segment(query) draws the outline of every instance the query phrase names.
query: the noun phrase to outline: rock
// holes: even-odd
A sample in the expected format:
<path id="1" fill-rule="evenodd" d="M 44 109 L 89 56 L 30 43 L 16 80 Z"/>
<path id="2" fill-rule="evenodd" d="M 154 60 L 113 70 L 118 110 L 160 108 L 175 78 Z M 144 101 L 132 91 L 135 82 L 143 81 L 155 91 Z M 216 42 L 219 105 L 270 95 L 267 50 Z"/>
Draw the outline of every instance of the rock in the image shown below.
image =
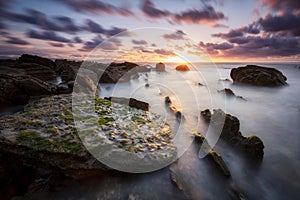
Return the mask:
<path id="1" fill-rule="evenodd" d="M 42 65 L 41 64 L 33 63 L 22 62 L 18 60 L 9 60 L 11 61 L 4 60 L 0 60 L 0 67 L 2 68 L 0 69 L 10 67 L 8 68 L 20 69 L 24 71 L 27 75 L 30 75 L 41 80 L 45 81 L 54 80 L 56 76 L 55 70 L 51 67 Z"/>
<path id="2" fill-rule="evenodd" d="M 150 87 L 149 83 L 147 83 L 146 82 L 145 87 Z"/>
<path id="3" fill-rule="evenodd" d="M 179 180 L 174 170 L 170 168 L 169 171 L 170 178 L 172 182 L 179 190 L 183 191 L 183 186 L 181 182 Z"/>
<path id="4" fill-rule="evenodd" d="M 209 109 L 204 109 L 206 110 L 201 111 L 201 115 L 206 122 L 210 122 L 211 118 L 211 114 L 212 115 Z"/>
<path id="5" fill-rule="evenodd" d="M 246 99 L 245 99 L 241 96 L 236 96 L 234 92 L 230 89 L 229 88 L 225 88 L 222 90 L 218 90 L 219 93 L 222 93 L 226 95 L 226 97 L 235 97 L 242 100 L 246 101 Z"/>
<path id="6" fill-rule="evenodd" d="M 137 72 L 143 72 L 143 73 L 147 72 L 151 72 L 151 66 L 149 65 L 142 65 L 144 66 L 139 66 L 136 68 Z"/>
<path id="7" fill-rule="evenodd" d="M 24 54 L 20 56 L 18 60 L 19 61 L 23 63 L 32 63 L 39 64 L 39 65 L 47 67 L 54 70 L 56 69 L 56 64 L 51 60 L 47 58 L 44 58 L 39 56 Z"/>
<path id="8" fill-rule="evenodd" d="M 233 184 L 229 187 L 228 192 L 232 200 L 249 200 L 249 199 L 244 193 L 243 195 L 243 191 L 242 193 L 239 188 Z"/>
<path id="9" fill-rule="evenodd" d="M 247 137 L 243 136 L 239 129 L 240 128 L 240 124 L 238 119 L 234 116 L 228 115 L 230 114 L 226 114 L 220 109 L 214 109 L 213 113 L 210 118 L 210 125 L 211 125 L 216 128 L 221 128 L 222 132 L 221 133 L 220 138 L 232 145 L 234 147 L 240 150 L 245 153 L 250 157 L 258 160 L 262 160 L 263 158 L 264 153 L 263 148 L 264 150 L 264 145 L 260 138 L 256 136 L 251 136 Z M 204 112 L 202 113 L 208 113 L 206 112 L 208 111 Z M 208 115 L 205 117 L 208 118 Z"/>
<path id="10" fill-rule="evenodd" d="M 56 61 L 55 59 L 56 69 L 57 73 L 61 76 L 63 82 L 67 82 L 75 80 L 78 69 L 79 69 L 83 62 L 81 61 L 69 61 L 65 59 L 57 59 Z"/>
<path id="11" fill-rule="evenodd" d="M 136 75 L 138 71 L 137 69 L 138 65 L 134 63 L 126 62 L 122 63 L 112 63 L 108 66 L 103 66 L 102 69 L 103 70 L 99 82 L 102 83 L 110 83 L 125 82 L 130 80 L 132 76 Z"/>
<path id="12" fill-rule="evenodd" d="M 202 154 L 205 155 L 214 162 L 223 173 L 225 176 L 230 177 L 231 175 L 231 174 L 228 168 L 221 155 L 211 148 L 207 141 L 206 141 L 204 136 L 200 133 L 196 133 L 194 134 L 195 138 L 195 141 L 203 146 L 200 148 L 203 150 Z"/>
<path id="13" fill-rule="evenodd" d="M 156 71 L 161 72 L 165 72 L 166 70 L 165 71 L 165 67 L 164 63 L 160 62 L 161 63 L 157 63 L 155 69 Z"/>
<path id="14" fill-rule="evenodd" d="M 55 92 L 54 88 L 53 88 L 48 84 L 47 83 L 33 77 L 27 75 L 19 74 L 14 74 L 8 73 L 1 71 L 0 74 L 0 95 L 1 109 L 12 106 L 18 105 L 22 105 L 27 104 L 31 96 L 36 96 L 54 94 Z"/>
<path id="15" fill-rule="evenodd" d="M 165 98 L 165 103 L 167 104 L 171 104 L 172 103 L 170 98 L 171 97 L 167 96 Z"/>
<path id="16" fill-rule="evenodd" d="M 223 79 L 219 79 L 219 81 L 231 82 L 231 80 L 227 78 Z"/>
<path id="17" fill-rule="evenodd" d="M 146 111 L 149 111 L 149 104 L 145 102 L 137 100 L 138 99 L 131 98 L 127 99 L 129 98 L 117 97 L 105 97 L 105 99 L 110 101 L 114 103 L 123 104 L 127 105 L 131 107 Z"/>
<path id="18" fill-rule="evenodd" d="M 186 65 L 178 65 L 177 67 L 176 65 L 176 70 L 179 71 L 189 71 L 190 70 L 188 66 Z"/>
<path id="19" fill-rule="evenodd" d="M 286 82 L 287 78 L 283 75 L 283 73 L 278 70 L 274 68 L 270 68 L 253 65 L 248 65 L 244 67 L 233 68 L 231 71 L 230 75 L 234 83 L 241 83 L 259 86 L 280 86 L 288 84 Z"/>
<path id="20" fill-rule="evenodd" d="M 231 97 L 230 96 L 232 97 L 233 96 L 235 96 L 234 92 L 230 89 L 229 88 L 225 88 L 222 90 L 218 90 L 218 92 L 223 93 L 227 96 Z"/>

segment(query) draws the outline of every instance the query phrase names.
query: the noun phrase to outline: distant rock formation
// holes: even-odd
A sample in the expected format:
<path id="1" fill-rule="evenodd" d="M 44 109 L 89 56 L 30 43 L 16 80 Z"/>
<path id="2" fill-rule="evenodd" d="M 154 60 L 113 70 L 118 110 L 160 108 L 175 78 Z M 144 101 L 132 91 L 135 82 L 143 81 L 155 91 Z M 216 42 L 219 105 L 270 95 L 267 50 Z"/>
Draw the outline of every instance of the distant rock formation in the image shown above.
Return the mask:
<path id="1" fill-rule="evenodd" d="M 226 95 L 226 97 L 235 97 L 240 99 L 245 100 L 242 96 L 239 96 L 235 95 L 235 94 L 232 90 L 228 88 L 225 88 L 221 90 L 218 90 L 219 93 L 222 93 Z"/>
<path id="2" fill-rule="evenodd" d="M 283 73 L 278 70 L 274 68 L 270 68 L 253 65 L 248 65 L 244 67 L 233 68 L 231 71 L 230 75 L 234 83 L 241 83 L 259 86 L 280 86 L 288 84 L 286 82 L 287 78 L 283 75 Z"/>
<path id="3" fill-rule="evenodd" d="M 190 70 L 188 66 L 186 65 L 178 65 L 177 67 L 176 65 L 176 70 L 179 71 L 189 71 Z"/>
<path id="4" fill-rule="evenodd" d="M 160 62 L 156 64 L 155 70 L 161 72 L 165 72 L 166 71 L 165 68 L 165 64 L 161 62 Z"/>
<path id="5" fill-rule="evenodd" d="M 264 145 L 262 141 L 259 137 L 255 136 L 251 136 L 247 137 L 243 136 L 239 129 L 240 129 L 240 123 L 238 119 L 234 116 L 225 113 L 220 109 L 214 109 L 212 115 L 208 109 L 203 111 L 202 110 L 201 114 L 207 122 L 208 120 L 212 126 L 213 127 L 217 127 L 222 128 L 222 132 L 221 133 L 220 138 L 229 143 L 234 147 L 235 147 L 241 150 L 251 157 L 255 159 L 260 160 L 263 158 L 264 153 L 263 148 L 264 150 Z"/>

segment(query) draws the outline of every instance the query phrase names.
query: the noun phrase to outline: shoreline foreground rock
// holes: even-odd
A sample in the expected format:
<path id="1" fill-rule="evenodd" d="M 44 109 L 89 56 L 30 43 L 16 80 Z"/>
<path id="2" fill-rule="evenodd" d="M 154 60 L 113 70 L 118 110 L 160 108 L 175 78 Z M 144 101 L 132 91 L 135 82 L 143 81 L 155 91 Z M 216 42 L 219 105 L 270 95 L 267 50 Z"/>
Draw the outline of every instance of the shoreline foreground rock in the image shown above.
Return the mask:
<path id="1" fill-rule="evenodd" d="M 278 70 L 274 68 L 271 68 L 254 65 L 249 65 L 242 67 L 234 68 L 231 70 L 230 75 L 234 83 L 241 83 L 258 86 L 268 86 L 270 87 L 287 85 L 286 80 L 287 82 L 287 80 L 286 76 L 282 75 L 284 74 Z"/>
<path id="2" fill-rule="evenodd" d="M 182 65 L 180 65 L 176 66 L 176 70 L 179 71 L 189 71 L 190 70 L 188 66 L 184 64 Z"/>
<path id="3" fill-rule="evenodd" d="M 212 114 L 208 109 L 200 112 L 205 121 L 210 123 L 212 126 L 212 128 L 220 129 L 221 133 L 220 138 L 229 143 L 229 144 L 245 153 L 250 157 L 256 160 L 262 160 L 264 155 L 264 145 L 262 141 L 259 137 L 255 136 L 244 137 L 240 131 L 240 123 L 237 117 L 225 113 L 220 109 L 214 109 Z"/>

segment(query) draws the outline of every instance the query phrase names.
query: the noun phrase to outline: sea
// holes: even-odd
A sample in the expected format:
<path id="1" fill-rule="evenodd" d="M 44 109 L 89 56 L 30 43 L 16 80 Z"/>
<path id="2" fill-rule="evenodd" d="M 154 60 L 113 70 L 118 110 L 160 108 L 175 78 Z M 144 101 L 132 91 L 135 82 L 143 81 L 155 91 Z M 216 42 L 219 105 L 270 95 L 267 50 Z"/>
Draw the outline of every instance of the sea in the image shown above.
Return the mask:
<path id="1" fill-rule="evenodd" d="M 300 63 L 195 63 L 189 64 L 190 71 L 182 72 L 175 70 L 176 63 L 166 63 L 166 72 L 153 71 L 145 73 L 140 73 L 138 78 L 115 84 L 100 84 L 99 97 L 113 96 L 133 98 L 150 103 L 150 112 L 154 112 L 164 116 L 172 128 L 176 144 L 179 150 L 179 158 L 170 165 L 175 174 L 183 190 L 178 189 L 170 180 L 169 167 L 165 165 L 162 169 L 151 172 L 131 174 L 124 172 L 110 173 L 86 180 L 75 182 L 58 190 L 44 194 L 46 199 L 140 199 L 215 199 L 220 200 L 231 199 L 238 193 L 250 199 L 268 200 L 295 199 L 299 198 L 300 183 Z M 225 177 L 222 173 L 209 159 L 199 156 L 199 146 L 193 142 L 186 141 L 182 135 L 200 131 L 203 135 L 207 134 L 206 126 L 200 116 L 200 112 L 205 109 L 219 109 L 238 118 L 240 122 L 240 130 L 244 136 L 257 135 L 263 142 L 265 147 L 263 160 L 258 163 L 245 158 L 238 150 L 232 149 L 229 144 L 221 143 L 216 139 L 211 141 L 211 145 L 223 158 L 231 173 L 231 178 Z M 248 64 L 254 64 L 279 69 L 287 78 L 287 85 L 278 87 L 262 87 L 237 84 L 233 84 L 229 74 L 232 68 L 243 66 Z M 179 122 L 164 101 L 165 96 L 170 96 L 173 106 L 182 113 L 184 119 Z M 229 87 L 236 95 L 244 98 L 227 97 L 218 91 Z M 150 66 L 155 67 L 155 63 L 142 63 Z M 183 129 L 178 128 L 180 125 Z"/>

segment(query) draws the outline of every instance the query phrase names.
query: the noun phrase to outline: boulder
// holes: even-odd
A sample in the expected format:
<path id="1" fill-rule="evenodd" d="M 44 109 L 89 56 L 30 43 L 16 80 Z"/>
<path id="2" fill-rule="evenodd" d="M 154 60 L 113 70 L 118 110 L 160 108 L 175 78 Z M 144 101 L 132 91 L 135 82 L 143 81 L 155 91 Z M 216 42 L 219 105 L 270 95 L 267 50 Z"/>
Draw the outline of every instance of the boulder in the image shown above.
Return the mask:
<path id="1" fill-rule="evenodd" d="M 246 100 L 241 96 L 236 96 L 234 92 L 230 89 L 229 88 L 225 88 L 221 90 L 218 90 L 219 93 L 222 93 L 226 95 L 226 97 L 234 97 L 238 98 L 242 100 Z"/>
<path id="2" fill-rule="evenodd" d="M 286 82 L 287 78 L 283 75 L 283 73 L 278 70 L 274 68 L 263 67 L 254 65 L 248 65 L 244 67 L 233 68 L 231 71 L 230 75 L 234 83 L 241 83 L 253 85 L 258 86 L 280 86 L 288 84 Z"/>
<path id="3" fill-rule="evenodd" d="M 19 57 L 18 61 L 24 63 L 33 63 L 50 68 L 51 69 L 55 70 L 56 66 L 56 64 L 51 60 L 47 58 L 40 57 L 40 56 L 25 54 L 24 54 Z"/>
<path id="4" fill-rule="evenodd" d="M 124 104 L 129 106 L 135 108 L 146 111 L 149 111 L 149 104 L 145 102 L 132 98 L 115 97 L 105 97 L 105 99 L 110 101 L 114 103 Z"/>
<path id="5" fill-rule="evenodd" d="M 112 63 L 108 66 L 102 66 L 102 71 L 101 76 L 99 82 L 102 83 L 113 83 L 130 81 L 132 77 L 138 77 L 137 75 L 138 70 L 137 69 L 138 65 L 134 63 L 129 62 L 126 62 L 122 63 Z"/>
<path id="6" fill-rule="evenodd" d="M 156 64 L 155 71 L 161 72 L 165 72 L 166 71 L 165 68 L 165 64 L 161 62 L 160 62 Z"/>
<path id="7" fill-rule="evenodd" d="M 207 114 L 208 113 L 207 109 L 204 113 L 203 110 L 201 113 L 203 117 L 210 121 L 210 126 L 211 124 L 212 128 L 217 128 L 217 129 L 221 128 L 221 133 L 220 138 L 232 145 L 234 147 L 240 150 L 245 153 L 250 157 L 258 160 L 262 160 L 263 158 L 264 153 L 263 148 L 264 150 L 264 145 L 261 139 L 256 136 L 251 136 L 247 137 L 243 136 L 239 129 L 240 129 L 240 123 L 238 119 L 234 116 L 225 113 L 220 109 L 214 109 L 212 114 Z M 206 116 L 203 116 L 203 114 L 206 114 Z M 211 115 L 211 117 L 208 116 Z"/>
<path id="8" fill-rule="evenodd" d="M 188 66 L 183 64 L 184 65 L 180 65 L 176 66 L 176 70 L 179 71 L 189 71 L 190 70 Z"/>
<path id="9" fill-rule="evenodd" d="M 56 70 L 59 76 L 60 75 L 61 77 L 63 82 L 66 82 L 75 80 L 77 72 L 80 67 L 82 63 L 82 61 L 69 61 L 65 59 L 58 59 L 54 61 L 57 67 Z"/>

